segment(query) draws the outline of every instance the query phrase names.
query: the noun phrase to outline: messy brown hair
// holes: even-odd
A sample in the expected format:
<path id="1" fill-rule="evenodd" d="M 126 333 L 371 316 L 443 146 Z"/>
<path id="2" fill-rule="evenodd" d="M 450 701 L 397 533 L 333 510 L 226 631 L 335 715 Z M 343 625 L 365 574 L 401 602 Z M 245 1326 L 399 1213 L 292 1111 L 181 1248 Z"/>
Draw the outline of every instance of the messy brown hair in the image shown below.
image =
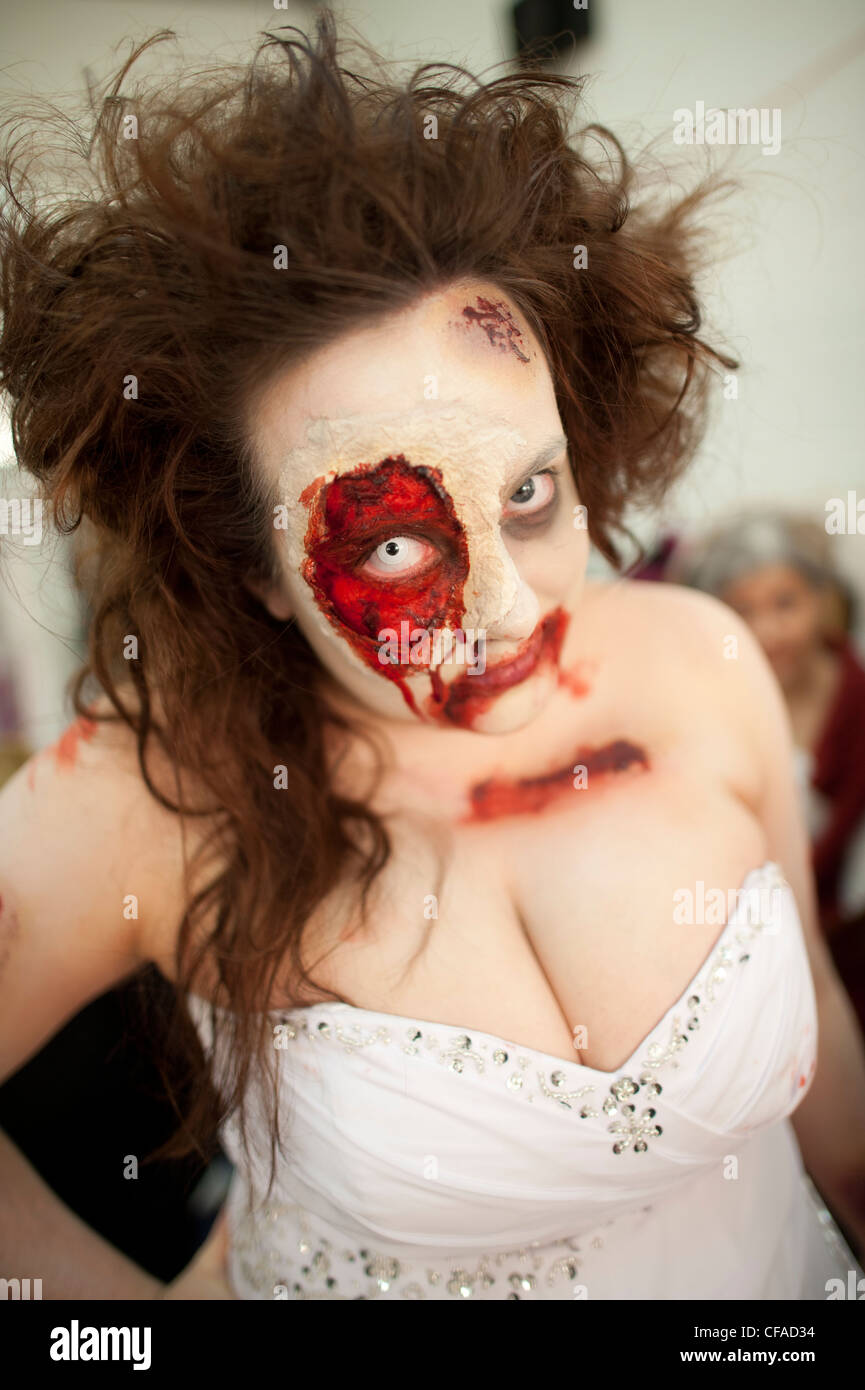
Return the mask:
<path id="1" fill-rule="evenodd" d="M 311 39 L 288 27 L 265 33 L 250 61 L 131 85 L 131 69 L 144 50 L 175 35 L 162 31 L 137 47 L 104 89 L 90 91 L 91 130 L 53 114 L 69 179 L 77 161 L 88 182 L 83 192 L 48 198 L 28 172 L 25 130 L 18 114 L 8 119 L 3 164 L 1 385 L 9 397 L 16 459 L 35 476 L 60 532 L 85 524 L 96 560 L 80 580 L 91 610 L 88 657 L 71 690 L 76 711 L 93 716 L 83 691 L 95 682 L 135 736 L 142 776 L 152 795 L 174 813 L 209 817 L 198 853 L 219 867 L 184 907 L 177 943 L 177 996 L 161 1065 L 181 1123 L 165 1155 L 207 1143 L 229 1111 L 240 1111 L 253 1066 L 273 1056 L 271 1025 L 259 1009 L 288 960 L 300 1003 L 309 979 L 299 952 L 304 926 L 335 884 L 355 876 L 361 901 L 389 857 L 388 829 L 363 801 L 336 794 L 327 775 L 325 731 L 349 726 L 314 696 L 319 663 L 299 629 L 270 615 L 248 586 L 279 577 L 273 522 L 276 500 L 257 469 L 243 425 L 246 403 L 269 377 L 371 317 L 406 307 L 430 290 L 471 277 L 493 281 L 523 313 L 546 352 L 592 541 L 620 569 L 625 505 L 659 498 L 692 456 L 703 427 L 710 373 L 737 364 L 702 341 L 695 281 L 700 209 L 711 190 L 706 180 L 660 207 L 635 198 L 634 168 L 609 130 L 580 122 L 583 80 L 541 70 L 508 70 L 483 82 L 456 65 L 427 64 L 400 78 L 362 44 L 359 71 L 346 67 L 333 16 L 325 10 Z M 223 1011 L 210 1022 L 230 1040 L 219 1095 L 206 1083 L 207 1062 L 181 1004 L 206 955 L 217 972 Z M 171 797 L 151 779 L 147 759 L 152 740 L 208 794 L 206 808 Z M 138 658 L 124 660 L 124 638 L 137 635 Z M 274 767 L 285 768 L 286 789 L 274 789 Z M 132 679 L 137 700 L 125 704 L 122 684 Z"/>

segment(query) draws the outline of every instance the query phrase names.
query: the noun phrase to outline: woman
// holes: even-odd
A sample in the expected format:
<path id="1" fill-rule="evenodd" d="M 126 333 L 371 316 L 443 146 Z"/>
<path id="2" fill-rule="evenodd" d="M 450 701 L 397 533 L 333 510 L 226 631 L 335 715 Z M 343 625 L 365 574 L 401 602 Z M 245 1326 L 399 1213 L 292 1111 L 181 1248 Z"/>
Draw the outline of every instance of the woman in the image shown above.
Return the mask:
<path id="1" fill-rule="evenodd" d="M 21 462 L 38 474 L 66 525 L 88 518 L 94 692 L 53 756 L 38 757 L 3 790 L 3 889 L 10 943 L 2 984 L 2 1071 L 8 1074 L 87 999 L 150 960 L 178 985 L 177 1041 L 165 1068 L 186 1056 L 200 1086 L 176 1148 L 219 1122 L 237 1172 L 204 1275 L 238 1298 L 823 1298 L 855 1263 L 805 1177 L 803 1160 L 855 1242 L 865 1234 L 865 1074 L 860 1035 L 816 929 L 804 829 L 795 811 L 789 735 L 772 676 L 745 626 L 720 604 L 691 592 L 585 581 L 589 538 L 613 561 L 625 503 L 660 494 L 694 450 L 714 352 L 699 338 L 687 201 L 663 212 L 629 207 L 630 168 L 604 131 L 568 138 L 566 79 L 523 73 L 480 86 L 455 69 L 421 69 L 407 85 L 341 68 L 330 17 L 314 42 L 272 37 L 248 71 L 187 81 L 167 112 L 156 96 L 136 100 L 137 139 L 122 141 L 121 73 L 97 136 L 103 194 L 6 229 L 2 363 Z M 91 1245 L 95 1288 L 111 1255 Z M 135 1287 L 136 1271 L 116 1267 L 113 1287 Z M 723 659 L 729 631 L 740 638 L 740 662 Z M 194 1269 L 169 1294 L 200 1291 Z"/>

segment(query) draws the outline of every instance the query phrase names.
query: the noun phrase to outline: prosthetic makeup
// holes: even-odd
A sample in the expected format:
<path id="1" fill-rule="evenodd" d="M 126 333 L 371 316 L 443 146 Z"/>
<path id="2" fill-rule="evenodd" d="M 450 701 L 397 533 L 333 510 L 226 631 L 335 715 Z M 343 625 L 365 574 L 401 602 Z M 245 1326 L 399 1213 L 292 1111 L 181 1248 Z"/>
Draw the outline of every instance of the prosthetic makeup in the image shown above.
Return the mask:
<path id="1" fill-rule="evenodd" d="M 587 535 L 573 525 L 577 496 L 548 367 L 539 347 L 497 290 L 484 286 L 439 292 L 380 324 L 347 335 L 272 386 L 257 406 L 252 426 L 259 453 L 278 483 L 277 536 L 292 613 L 327 669 L 368 706 L 390 717 L 496 733 L 521 727 L 539 711 L 558 682 L 569 613 L 581 587 L 587 553 Z"/>
<path id="2" fill-rule="evenodd" d="M 315 423 L 290 465 L 293 477 L 315 475 L 299 496 L 308 518 L 305 528 L 288 525 L 288 563 L 306 579 L 322 616 L 368 667 L 398 686 L 410 710 L 422 718 L 470 727 L 506 691 L 545 665 L 556 667 L 567 618 L 560 607 L 542 615 L 536 596 L 527 590 L 500 537 L 503 481 L 532 493 L 519 520 L 519 504 L 514 504 L 514 525 L 536 527 L 555 509 L 556 491 L 550 474 L 539 474 L 526 485 L 528 442 L 520 435 L 455 405 L 396 417 Z M 515 615 L 514 636 L 525 634 L 514 651 L 492 663 L 487 656 L 489 637 L 508 615 Z M 532 466 L 537 468 L 563 453 L 565 440 L 556 435 Z M 417 676 L 427 674 L 427 690 Z M 330 475 L 318 472 L 329 462 Z"/>
<path id="3" fill-rule="evenodd" d="M 537 813 L 563 797 L 570 797 L 574 786 L 580 785 L 579 776 L 583 774 L 583 785 L 587 787 L 612 774 L 619 775 L 631 769 L 645 771 L 649 769 L 648 757 L 642 748 L 627 740 L 620 739 L 598 748 L 578 748 L 573 757 L 574 765 L 530 778 L 514 779 L 489 779 L 472 787 L 470 793 L 470 808 L 463 819 L 467 821 L 485 821 L 513 815 Z"/>
<path id="4" fill-rule="evenodd" d="M 526 362 L 531 360 L 525 349 L 522 336 L 507 305 L 500 301 L 492 301 L 482 296 L 478 296 L 474 306 L 468 305 L 462 309 L 462 315 L 467 324 L 476 324 L 484 331 L 491 345 L 512 353 L 520 360 Z"/>

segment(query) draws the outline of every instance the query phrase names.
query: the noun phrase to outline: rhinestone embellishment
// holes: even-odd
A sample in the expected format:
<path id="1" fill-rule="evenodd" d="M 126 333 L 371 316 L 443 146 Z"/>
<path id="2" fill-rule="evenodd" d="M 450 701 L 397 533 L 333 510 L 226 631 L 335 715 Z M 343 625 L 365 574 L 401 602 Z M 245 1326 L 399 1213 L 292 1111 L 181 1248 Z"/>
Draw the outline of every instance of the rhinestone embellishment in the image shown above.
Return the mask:
<path id="1" fill-rule="evenodd" d="M 512 1251 L 479 1256 L 475 1261 L 436 1268 L 382 1253 L 370 1248 L 344 1248 L 313 1229 L 308 1214 L 292 1204 L 271 1202 L 240 1222 L 233 1239 L 235 1259 L 243 1279 L 261 1298 L 290 1297 L 297 1300 L 333 1299 L 358 1300 L 399 1297 L 408 1300 L 425 1300 L 428 1290 L 459 1300 L 477 1299 L 494 1289 L 493 1296 L 510 1300 L 530 1298 L 545 1289 L 575 1282 L 582 1265 L 581 1242 L 572 1236 L 546 1243 L 536 1242 Z M 293 1247 L 304 1260 L 291 1279 L 285 1265 Z M 602 1246 L 600 1235 L 591 1238 L 593 1248 Z"/>

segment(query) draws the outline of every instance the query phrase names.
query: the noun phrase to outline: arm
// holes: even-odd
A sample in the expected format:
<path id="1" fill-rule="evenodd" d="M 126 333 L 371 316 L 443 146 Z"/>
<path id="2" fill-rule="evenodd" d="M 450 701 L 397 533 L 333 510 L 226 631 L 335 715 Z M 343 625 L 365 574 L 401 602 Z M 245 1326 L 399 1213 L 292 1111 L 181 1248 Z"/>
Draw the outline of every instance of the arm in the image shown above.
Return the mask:
<path id="1" fill-rule="evenodd" d="M 0 1082 L 16 1071 L 78 1011 L 151 959 L 149 920 L 170 921 L 179 891 L 178 819 L 157 806 L 138 775 L 127 732 L 101 727 L 90 738 L 76 741 L 68 732 L 60 741 L 63 757 L 47 749 L 24 765 L 0 790 Z M 0 1276 L 43 1278 L 43 1298 L 146 1299 L 161 1296 L 166 1287 L 82 1222 L 45 1183 L 9 1137 L 0 1133 Z M 132 891 L 139 895 L 139 918 L 124 915 L 124 900 Z"/>
<path id="2" fill-rule="evenodd" d="M 44 1299 L 151 1299 L 160 1296 L 164 1286 L 82 1222 L 43 1181 L 10 1139 L 0 1130 L 0 1241 L 4 1277 L 39 1277 L 42 1281 Z"/>
<path id="3" fill-rule="evenodd" d="M 236 1300 L 225 1273 L 228 1253 L 227 1225 L 223 1208 L 204 1243 L 183 1272 L 167 1285 L 145 1271 L 81 1221 L 43 1181 L 10 1139 L 0 1130 L 0 1238 L 5 1277 L 41 1278 L 44 1299 L 98 1300 Z"/>
<path id="4" fill-rule="evenodd" d="M 780 865 L 796 896 L 811 967 L 818 1012 L 818 1065 L 809 1089 L 791 1117 L 805 1164 L 825 1199 L 861 1250 L 865 1250 L 865 1045 L 853 1007 L 838 976 L 819 926 L 808 839 L 793 774 L 792 737 L 786 706 L 769 665 L 747 628 L 729 613 L 726 626 L 739 636 L 740 662 L 748 693 L 749 736 L 754 739 L 754 754 L 762 771 L 762 792 L 758 812 L 767 836 L 768 856 Z"/>

